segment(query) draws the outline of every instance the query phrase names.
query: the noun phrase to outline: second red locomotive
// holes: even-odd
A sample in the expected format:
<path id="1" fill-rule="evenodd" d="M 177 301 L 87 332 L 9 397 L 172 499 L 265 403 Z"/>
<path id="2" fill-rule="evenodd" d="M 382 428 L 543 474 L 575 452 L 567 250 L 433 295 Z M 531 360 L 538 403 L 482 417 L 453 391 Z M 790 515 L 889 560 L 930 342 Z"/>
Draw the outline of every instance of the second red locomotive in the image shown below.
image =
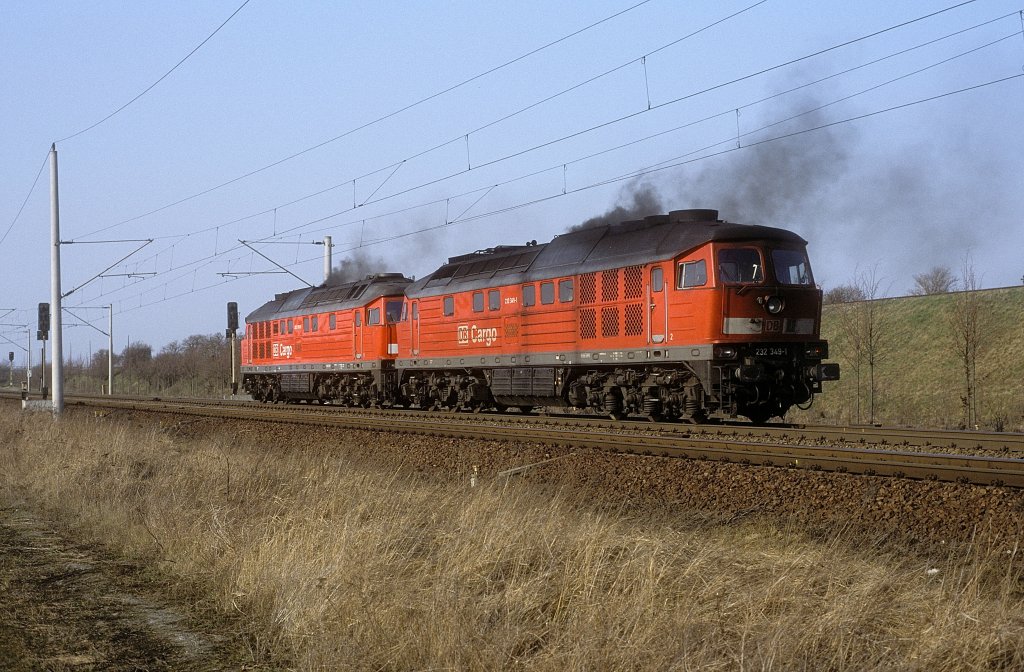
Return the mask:
<path id="1" fill-rule="evenodd" d="M 782 229 L 722 222 L 714 210 L 687 210 L 562 234 L 547 243 L 497 247 L 456 257 L 416 283 L 398 274 L 380 274 L 340 286 L 298 290 L 278 297 L 249 315 L 242 361 L 244 387 L 257 399 L 469 409 L 556 406 L 592 409 L 616 418 L 635 414 L 666 420 L 745 416 L 758 423 L 786 413 L 790 406 L 809 403 L 824 381 L 839 378 L 838 365 L 826 363 L 828 344 L 820 339 L 821 292 L 814 284 L 803 238 Z"/>

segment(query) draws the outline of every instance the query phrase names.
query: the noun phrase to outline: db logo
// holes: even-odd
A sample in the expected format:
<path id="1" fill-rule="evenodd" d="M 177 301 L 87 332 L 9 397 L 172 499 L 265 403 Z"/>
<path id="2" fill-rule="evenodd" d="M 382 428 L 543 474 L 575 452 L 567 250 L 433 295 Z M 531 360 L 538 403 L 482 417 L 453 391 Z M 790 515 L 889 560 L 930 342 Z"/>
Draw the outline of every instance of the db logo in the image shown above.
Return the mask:
<path id="1" fill-rule="evenodd" d="M 457 328 L 457 340 L 460 345 L 468 345 L 470 341 L 470 331 L 468 325 L 459 325 Z"/>
<path id="2" fill-rule="evenodd" d="M 782 328 L 781 320 L 770 320 L 765 321 L 765 332 L 781 332 Z"/>

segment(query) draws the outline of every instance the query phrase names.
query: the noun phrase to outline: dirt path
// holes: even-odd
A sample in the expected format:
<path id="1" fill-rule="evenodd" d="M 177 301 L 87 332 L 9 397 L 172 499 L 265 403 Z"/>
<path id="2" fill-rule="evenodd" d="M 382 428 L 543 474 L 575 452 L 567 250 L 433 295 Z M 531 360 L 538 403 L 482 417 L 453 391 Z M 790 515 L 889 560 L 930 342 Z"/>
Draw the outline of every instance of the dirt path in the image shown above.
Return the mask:
<path id="1" fill-rule="evenodd" d="M 138 567 L 104 556 L 100 550 L 77 544 L 59 534 L 32 512 L 9 505 L 0 505 L 0 670 L 23 671 L 34 670 L 249 670 L 259 667 L 238 658 L 236 641 L 189 622 L 185 615 L 157 594 Z"/>

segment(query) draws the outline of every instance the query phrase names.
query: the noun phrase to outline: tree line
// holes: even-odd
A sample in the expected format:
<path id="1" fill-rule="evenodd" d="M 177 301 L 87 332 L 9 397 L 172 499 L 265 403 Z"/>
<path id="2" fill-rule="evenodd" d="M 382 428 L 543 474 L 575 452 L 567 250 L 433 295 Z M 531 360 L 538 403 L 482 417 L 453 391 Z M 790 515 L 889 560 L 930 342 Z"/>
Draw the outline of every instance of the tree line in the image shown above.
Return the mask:
<path id="1" fill-rule="evenodd" d="M 221 334 L 193 335 L 166 345 L 155 354 L 149 344 L 140 341 L 128 344 L 120 353 L 114 352 L 114 394 L 163 394 L 169 396 L 221 396 L 230 391 L 231 373 L 231 359 L 228 340 Z M 65 389 L 70 392 L 91 393 L 105 393 L 108 379 L 108 350 L 104 348 L 94 352 L 88 357 L 66 361 L 64 365 Z M 42 367 L 37 363 L 33 368 L 32 391 L 38 391 Z"/>

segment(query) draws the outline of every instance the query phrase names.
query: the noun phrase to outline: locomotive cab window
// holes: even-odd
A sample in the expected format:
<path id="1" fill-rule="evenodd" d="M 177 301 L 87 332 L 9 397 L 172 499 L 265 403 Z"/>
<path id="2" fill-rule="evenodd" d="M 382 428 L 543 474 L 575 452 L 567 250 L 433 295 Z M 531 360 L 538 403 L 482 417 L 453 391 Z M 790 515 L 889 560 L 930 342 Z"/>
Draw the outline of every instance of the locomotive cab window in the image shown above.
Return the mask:
<path id="1" fill-rule="evenodd" d="M 559 301 L 563 303 L 568 303 L 573 301 L 574 295 L 574 285 L 572 279 L 560 280 L 558 284 L 559 294 Z"/>
<path id="2" fill-rule="evenodd" d="M 813 284 L 809 263 L 804 250 L 782 249 L 775 249 L 771 251 L 772 262 L 774 267 L 776 279 L 780 284 L 809 286 Z"/>
<path id="3" fill-rule="evenodd" d="M 554 303 L 554 282 L 541 282 L 541 303 L 545 305 L 552 304 Z"/>
<path id="4" fill-rule="evenodd" d="M 490 311 L 496 311 L 500 309 L 500 290 L 488 290 L 488 307 Z"/>
<path id="5" fill-rule="evenodd" d="M 357 310 L 353 313 L 354 324 L 356 327 L 360 327 L 362 323 L 361 316 L 361 312 Z"/>
<path id="6" fill-rule="evenodd" d="M 483 312 L 484 308 L 484 296 L 483 292 L 475 292 L 472 296 L 472 307 L 474 312 Z"/>
<path id="7" fill-rule="evenodd" d="M 532 284 L 528 285 L 523 285 L 522 290 L 523 306 L 526 307 L 534 306 L 536 303 L 536 286 Z"/>
<path id="8" fill-rule="evenodd" d="M 303 320 L 303 332 L 309 332 L 310 330 L 310 322 L 309 317 L 304 317 Z"/>
<path id="9" fill-rule="evenodd" d="M 277 334 L 278 336 L 278 326 L 279 326 L 277 321 L 273 321 L 275 322 L 272 322 L 272 335 L 276 336 Z"/>
<path id="10" fill-rule="evenodd" d="M 376 308 L 369 308 L 367 316 L 367 325 L 380 325 L 380 308 L 378 307 Z"/>
<path id="11" fill-rule="evenodd" d="M 292 318 L 287 319 L 287 333 L 291 335 L 294 331 L 294 323 Z"/>
<path id="12" fill-rule="evenodd" d="M 319 316 L 315 315 L 311 317 L 311 329 L 314 333 L 318 331 L 318 317 Z"/>
<path id="13" fill-rule="evenodd" d="M 388 300 L 385 305 L 385 312 L 387 323 L 392 324 L 403 321 L 403 302 L 399 300 Z"/>
<path id="14" fill-rule="evenodd" d="M 336 329 L 337 324 L 336 321 L 336 313 L 329 313 L 329 329 L 332 330 Z"/>
<path id="15" fill-rule="evenodd" d="M 720 282 L 729 283 L 760 283 L 764 280 L 763 265 L 760 254 L 756 248 L 727 248 L 718 251 L 718 274 Z"/>
<path id="16" fill-rule="evenodd" d="M 707 276 L 706 263 L 704 259 L 696 261 L 688 262 L 680 262 L 677 267 L 676 289 L 680 289 L 705 286 L 707 283 Z"/>
<path id="17" fill-rule="evenodd" d="M 454 315 L 454 296 L 447 296 L 443 298 L 443 316 L 450 316 Z"/>

